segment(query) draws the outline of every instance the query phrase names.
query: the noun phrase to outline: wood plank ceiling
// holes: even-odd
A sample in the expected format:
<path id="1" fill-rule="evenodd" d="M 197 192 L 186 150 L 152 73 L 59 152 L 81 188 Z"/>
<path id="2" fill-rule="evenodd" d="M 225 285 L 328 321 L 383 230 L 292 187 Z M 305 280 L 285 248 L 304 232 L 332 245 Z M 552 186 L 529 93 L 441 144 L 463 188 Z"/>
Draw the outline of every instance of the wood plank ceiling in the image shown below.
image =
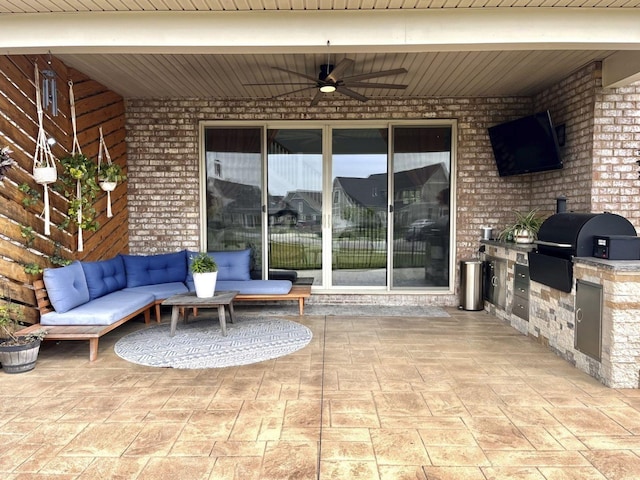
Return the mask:
<path id="1" fill-rule="evenodd" d="M 332 64 L 347 56 L 356 62 L 349 73 L 353 75 L 404 67 L 409 73 L 374 80 L 382 82 L 408 84 L 406 90 L 359 88 L 358 92 L 371 98 L 453 96 L 531 95 L 557 82 L 579 68 L 595 60 L 602 60 L 615 51 L 595 45 L 593 49 L 558 48 L 554 49 L 473 50 L 395 51 L 349 51 L 345 47 L 338 51 L 278 52 L 217 53 L 161 52 L 102 53 L 98 50 L 58 53 L 53 48 L 53 55 L 127 98 L 155 97 L 160 98 L 194 97 L 236 99 L 269 98 L 301 87 L 277 85 L 248 86 L 257 83 L 298 82 L 302 80 L 271 67 L 279 67 L 313 76 L 318 76 L 320 64 L 327 63 L 327 55 L 333 53 Z M 121 12 L 223 12 L 331 10 L 384 11 L 503 8 L 602 9 L 640 8 L 640 0 L 3 0 L 0 4 L 0 19 L 15 14 L 33 14 Z M 313 92 L 309 90 L 291 94 L 288 98 L 312 98 Z"/>

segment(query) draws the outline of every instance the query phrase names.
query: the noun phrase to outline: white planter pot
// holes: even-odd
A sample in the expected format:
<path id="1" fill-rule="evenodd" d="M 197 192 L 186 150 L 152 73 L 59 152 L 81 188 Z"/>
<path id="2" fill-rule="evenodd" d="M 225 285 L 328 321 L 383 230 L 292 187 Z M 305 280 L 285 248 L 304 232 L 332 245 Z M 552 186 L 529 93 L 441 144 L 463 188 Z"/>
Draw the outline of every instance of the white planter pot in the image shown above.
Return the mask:
<path id="1" fill-rule="evenodd" d="M 117 185 L 117 182 L 100 181 L 99 184 L 102 190 L 105 191 L 110 191 L 108 192 L 114 191 Z"/>
<path id="2" fill-rule="evenodd" d="M 194 282 L 195 286 L 196 296 L 200 298 L 209 298 L 214 296 L 215 291 L 215 287 L 217 279 L 217 272 L 209 272 L 205 273 L 193 273 Z"/>
<path id="3" fill-rule="evenodd" d="M 37 184 L 45 184 L 54 183 L 57 179 L 57 170 L 55 166 L 53 167 L 37 167 L 33 169 L 33 176 Z"/>
<path id="4" fill-rule="evenodd" d="M 514 242 L 517 243 L 524 244 L 528 244 L 533 243 L 534 239 L 535 239 L 535 235 L 533 234 L 528 230 L 518 230 L 514 231 Z"/>

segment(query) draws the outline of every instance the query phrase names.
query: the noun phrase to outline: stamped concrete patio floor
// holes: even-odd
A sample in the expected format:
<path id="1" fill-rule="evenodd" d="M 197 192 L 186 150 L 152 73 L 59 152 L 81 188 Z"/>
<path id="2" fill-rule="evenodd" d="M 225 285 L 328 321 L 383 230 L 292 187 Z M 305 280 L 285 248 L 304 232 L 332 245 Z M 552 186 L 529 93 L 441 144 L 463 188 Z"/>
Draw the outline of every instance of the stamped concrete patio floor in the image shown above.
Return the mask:
<path id="1" fill-rule="evenodd" d="M 128 479 L 137 480 L 263 479 L 470 480 L 505 479 L 547 480 L 640 479 L 640 390 L 612 390 L 582 373 L 540 345 L 484 312 L 461 312 L 451 309 L 447 318 L 291 317 L 310 327 L 315 335 L 310 345 L 293 355 L 255 365 L 213 370 L 179 370 L 144 367 L 128 363 L 113 354 L 113 344 L 126 333 L 145 326 L 136 319 L 101 339 L 98 361 L 89 364 L 87 342 L 44 343 L 35 371 L 18 375 L 0 374 L 0 478 L 4 480 Z"/>

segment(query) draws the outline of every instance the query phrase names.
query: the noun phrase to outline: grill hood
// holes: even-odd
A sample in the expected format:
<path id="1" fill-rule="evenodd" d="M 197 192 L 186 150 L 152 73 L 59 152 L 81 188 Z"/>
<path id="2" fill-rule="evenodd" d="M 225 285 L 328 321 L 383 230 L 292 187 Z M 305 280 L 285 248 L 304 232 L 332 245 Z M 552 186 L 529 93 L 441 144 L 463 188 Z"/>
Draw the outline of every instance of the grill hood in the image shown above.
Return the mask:
<path id="1" fill-rule="evenodd" d="M 572 257 L 593 257 L 593 248 L 594 236 L 611 235 L 627 235 L 636 236 L 636 230 L 628 220 L 621 216 L 609 213 L 596 214 L 587 213 L 563 212 L 552 215 L 544 221 L 539 230 L 536 251 L 529 253 L 530 278 L 534 281 L 550 286 L 562 291 L 570 292 L 573 284 L 573 266 Z"/>

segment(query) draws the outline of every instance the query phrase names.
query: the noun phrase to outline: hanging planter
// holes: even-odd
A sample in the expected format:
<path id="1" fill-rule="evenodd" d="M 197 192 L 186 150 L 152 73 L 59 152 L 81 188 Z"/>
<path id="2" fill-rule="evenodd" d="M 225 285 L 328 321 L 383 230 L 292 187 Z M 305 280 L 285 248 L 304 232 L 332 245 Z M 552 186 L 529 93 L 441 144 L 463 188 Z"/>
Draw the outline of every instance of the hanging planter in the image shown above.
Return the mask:
<path id="1" fill-rule="evenodd" d="M 78 226 L 77 239 L 77 251 L 83 252 L 83 230 L 95 231 L 99 226 L 95 219 L 96 212 L 93 206 L 95 200 L 100 189 L 96 181 L 97 173 L 97 164 L 83 154 L 78 141 L 75 104 L 73 89 L 73 81 L 68 81 L 71 118 L 73 137 L 72 150 L 70 155 L 59 160 L 65 170 L 61 178 L 64 196 L 69 200 L 68 214 L 70 219 Z"/>
<path id="2" fill-rule="evenodd" d="M 111 158 L 106 145 L 103 134 L 102 127 L 100 127 L 99 130 L 100 136 L 100 140 L 98 158 L 98 174 L 99 184 L 102 190 L 107 192 L 107 217 L 111 218 L 113 215 L 111 207 L 111 197 L 110 193 L 115 190 L 119 182 L 126 180 L 126 176 L 122 172 L 120 165 L 111 162 Z M 106 162 L 102 163 L 103 153 L 106 158 Z"/>
<path id="3" fill-rule="evenodd" d="M 54 167 L 34 167 L 33 172 L 33 176 L 36 183 L 40 184 L 45 185 L 53 183 L 57 180 L 57 169 Z"/>
<path id="4" fill-rule="evenodd" d="M 93 204 L 100 189 L 96 181 L 97 165 L 90 159 L 81 153 L 75 153 L 59 160 L 64 169 L 60 179 L 64 189 L 63 194 L 69 200 L 68 213 L 70 220 L 78 226 L 78 251 L 83 251 L 83 243 L 82 230 L 88 230 L 93 231 L 97 230 L 99 225 L 95 219 L 96 211 Z"/>

